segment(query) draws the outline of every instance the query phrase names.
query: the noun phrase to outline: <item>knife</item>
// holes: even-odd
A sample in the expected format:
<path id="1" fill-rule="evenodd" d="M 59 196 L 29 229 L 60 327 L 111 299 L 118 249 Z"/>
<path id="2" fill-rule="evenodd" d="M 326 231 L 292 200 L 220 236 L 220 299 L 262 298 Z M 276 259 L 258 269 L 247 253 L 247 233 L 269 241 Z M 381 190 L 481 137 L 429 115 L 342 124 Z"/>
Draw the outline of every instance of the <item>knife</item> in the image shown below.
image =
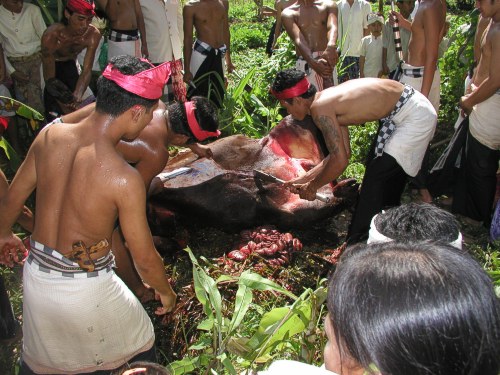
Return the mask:
<path id="1" fill-rule="evenodd" d="M 276 177 L 272 175 L 259 170 L 253 170 L 254 174 L 254 178 L 255 177 L 261 180 L 266 181 L 283 184 L 283 183 L 287 182 L 285 181 Z M 330 198 L 320 193 L 316 193 L 316 199 L 317 199 L 325 203 L 329 203 L 330 202 Z"/>
<path id="2" fill-rule="evenodd" d="M 171 179 L 183 174 L 190 172 L 193 168 L 186 167 L 182 167 L 169 172 L 165 172 L 161 173 L 156 176 L 157 177 L 162 181 L 160 182 L 164 182 Z"/>

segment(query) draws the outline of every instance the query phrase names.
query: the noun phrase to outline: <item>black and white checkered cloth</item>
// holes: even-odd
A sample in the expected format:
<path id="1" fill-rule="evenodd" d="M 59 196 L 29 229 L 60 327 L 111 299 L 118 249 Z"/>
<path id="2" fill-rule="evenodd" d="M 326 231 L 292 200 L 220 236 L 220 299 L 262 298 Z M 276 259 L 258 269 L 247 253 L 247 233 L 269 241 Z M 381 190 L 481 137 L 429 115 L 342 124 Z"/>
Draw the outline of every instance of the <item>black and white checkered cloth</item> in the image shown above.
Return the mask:
<path id="1" fill-rule="evenodd" d="M 226 53 L 227 49 L 226 45 L 224 45 L 218 48 L 215 48 L 204 42 L 197 40 L 196 39 L 193 49 L 200 53 L 207 56 L 210 51 L 215 50 L 216 54 L 220 53 L 224 55 Z"/>
<path id="2" fill-rule="evenodd" d="M 420 68 L 403 69 L 403 74 L 409 77 L 418 78 L 423 77 L 424 72 L 424 68 L 422 67 L 418 67 Z"/>
<path id="3" fill-rule="evenodd" d="M 395 129 L 395 124 L 393 121 L 394 116 L 398 113 L 403 106 L 411 97 L 415 91 L 411 86 L 406 85 L 395 107 L 387 117 L 381 119 L 382 125 L 379 131 L 377 138 L 377 142 L 375 150 L 375 157 L 382 156 L 384 147 L 386 142 L 392 135 Z"/>
<path id="4" fill-rule="evenodd" d="M 124 33 L 115 30 L 111 30 L 109 35 L 108 38 L 110 41 L 118 42 L 131 41 L 135 41 L 139 39 L 140 35 L 138 30 L 131 30 L 130 32 Z"/>

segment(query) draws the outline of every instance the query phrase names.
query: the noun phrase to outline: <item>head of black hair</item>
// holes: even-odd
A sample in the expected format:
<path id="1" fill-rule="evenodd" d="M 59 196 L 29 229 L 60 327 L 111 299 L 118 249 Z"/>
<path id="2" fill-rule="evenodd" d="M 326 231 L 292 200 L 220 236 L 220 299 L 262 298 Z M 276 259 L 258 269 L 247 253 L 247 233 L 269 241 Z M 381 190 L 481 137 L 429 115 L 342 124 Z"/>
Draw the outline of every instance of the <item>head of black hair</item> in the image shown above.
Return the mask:
<path id="1" fill-rule="evenodd" d="M 114 82 L 102 76 L 97 81 L 96 111 L 102 113 L 111 115 L 115 117 L 119 116 L 133 106 L 136 105 L 144 106 L 149 111 L 158 101 L 158 99 L 147 99 L 127 91 L 119 86 Z M 112 57 L 110 63 L 124 75 L 134 75 L 138 73 L 153 68 L 150 64 L 135 57 L 124 55 Z"/>
<path id="2" fill-rule="evenodd" d="M 202 130 L 213 132 L 217 131 L 219 125 L 218 120 L 218 115 L 216 107 L 213 105 L 211 101 L 204 97 L 199 96 L 195 96 L 190 99 L 195 104 L 195 116 Z M 187 144 L 199 142 L 198 141 L 191 131 L 187 119 L 185 107 L 183 103 L 176 102 L 168 106 L 168 117 L 170 125 L 173 131 L 178 134 L 185 135 L 189 137 Z"/>
<path id="3" fill-rule="evenodd" d="M 491 279 L 478 263 L 467 252 L 442 243 L 424 243 L 404 244 L 391 242 L 378 244 L 359 244 L 346 250 L 329 282 L 328 299 L 328 309 L 341 355 L 352 358 L 366 369 L 374 365 L 382 375 L 458 375 L 497 375 L 500 370 L 500 303 L 495 294 Z"/>
<path id="4" fill-rule="evenodd" d="M 305 73 L 299 70 L 295 69 L 289 69 L 278 72 L 271 87 L 272 91 L 279 92 L 292 87 L 296 85 L 301 80 L 306 77 Z M 305 99 L 313 97 L 317 91 L 315 85 L 310 85 L 308 90 L 300 96 Z M 284 99 L 291 104 L 293 98 L 289 99 Z"/>
<path id="5" fill-rule="evenodd" d="M 375 226 L 378 232 L 395 241 L 403 243 L 419 242 L 428 240 L 449 243 L 457 239 L 460 230 L 459 225 L 454 215 L 434 205 L 423 203 L 410 203 L 391 208 L 377 215 L 375 219 Z"/>

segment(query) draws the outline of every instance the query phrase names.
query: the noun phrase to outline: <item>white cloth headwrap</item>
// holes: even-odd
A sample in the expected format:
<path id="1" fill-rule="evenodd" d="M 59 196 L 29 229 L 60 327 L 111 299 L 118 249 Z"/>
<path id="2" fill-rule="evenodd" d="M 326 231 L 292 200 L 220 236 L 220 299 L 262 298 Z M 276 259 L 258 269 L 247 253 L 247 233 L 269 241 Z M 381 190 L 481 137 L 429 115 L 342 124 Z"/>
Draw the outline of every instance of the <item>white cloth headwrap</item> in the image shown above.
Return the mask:
<path id="1" fill-rule="evenodd" d="M 367 244 L 374 243 L 383 243 L 393 241 L 393 239 L 387 237 L 378 231 L 375 224 L 375 220 L 378 215 L 378 214 L 372 218 L 370 226 L 369 235 L 367 242 Z M 460 231 L 459 232 L 457 239 L 449 243 L 452 246 L 459 249 L 462 249 L 462 235 Z M 384 211 L 381 212 L 384 213 Z"/>

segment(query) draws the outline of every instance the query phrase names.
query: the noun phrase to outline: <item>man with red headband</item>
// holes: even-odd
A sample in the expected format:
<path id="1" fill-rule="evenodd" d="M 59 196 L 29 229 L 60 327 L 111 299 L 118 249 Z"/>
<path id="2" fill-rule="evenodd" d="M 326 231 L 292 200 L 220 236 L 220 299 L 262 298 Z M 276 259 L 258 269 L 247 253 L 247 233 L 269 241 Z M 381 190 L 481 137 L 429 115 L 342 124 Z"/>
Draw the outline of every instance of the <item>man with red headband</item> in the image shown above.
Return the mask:
<path id="1" fill-rule="evenodd" d="M 117 148 L 127 162 L 135 167 L 143 178 L 146 190 L 152 193 L 163 186 L 161 176 L 156 176 L 163 170 L 169 159 L 168 146 L 188 147 L 199 156 L 211 158 L 212 154 L 210 148 L 195 142 L 200 142 L 220 135 L 216 108 L 212 105 L 208 99 L 201 97 L 194 97 L 191 101 L 183 104 L 176 102 L 166 107 L 164 103 L 160 101 L 151 121 L 134 141 L 120 141 Z M 113 250 L 117 266 L 117 273 L 134 293 L 143 303 L 154 299 L 154 293 L 142 281 L 130 259 L 130 254 L 125 245 L 121 233 L 118 228 L 113 234 Z M 77 111 L 62 117 L 61 121 L 65 123 L 74 123 L 82 120 L 94 112 L 95 105 L 91 104 Z"/>
<path id="2" fill-rule="evenodd" d="M 376 139 L 375 153 L 367 165 L 359 197 L 347 239 L 353 242 L 361 240 L 368 234 L 371 218 L 385 207 L 398 205 L 408 176 L 414 177 L 419 170 L 428 144 L 434 133 L 437 115 L 431 103 L 421 93 L 396 81 L 371 78 L 352 80 L 317 93 L 315 88 L 307 80 L 305 74 L 295 69 L 290 69 L 278 73 L 272 86 L 271 92 L 295 119 L 302 120 L 309 114 L 324 136 L 329 154 L 321 163 L 302 176 L 298 176 L 286 184 L 292 191 L 298 193 L 302 199 L 314 200 L 316 192 L 322 186 L 336 179 L 343 173 L 349 162 L 350 152 L 348 125 L 363 124 L 368 121 L 381 120 L 382 124 Z"/>
<path id="3" fill-rule="evenodd" d="M 164 64 L 157 67 L 133 57 L 122 56 L 113 59 L 97 83 L 98 94 L 95 112 L 80 122 L 72 124 L 53 124 L 44 128 L 35 140 L 4 198 L 0 203 L 0 261 L 7 265 L 18 258 L 18 253 L 25 250 L 21 241 L 9 229 L 22 208 L 23 203 L 36 188 L 36 208 L 35 225 L 31 239 L 29 255 L 24 264 L 23 277 L 23 351 L 20 374 L 72 374 L 112 370 L 130 361 L 140 359 L 155 360 L 154 330 L 149 317 L 138 300 L 113 271 L 112 235 L 118 218 L 137 270 L 145 281 L 155 290 L 162 306 L 157 308 L 156 314 L 165 314 L 173 309 L 176 298 L 165 273 L 163 261 L 155 249 L 146 218 L 146 190 L 140 174 L 126 162 L 116 148 L 121 139 L 134 140 L 151 120 L 169 73 L 169 66 Z"/>
<path id="4" fill-rule="evenodd" d="M 91 79 L 95 53 L 100 41 L 101 35 L 97 28 L 90 24 L 95 14 L 93 0 L 68 0 L 64 13 L 63 23 L 56 23 L 50 26 L 43 34 L 41 43 L 43 71 L 46 84 L 44 92 L 46 119 L 50 121 L 64 113 L 69 113 L 79 107 L 88 94 L 87 90 Z M 78 54 L 85 49 L 87 50 L 81 70 L 77 60 Z"/>

